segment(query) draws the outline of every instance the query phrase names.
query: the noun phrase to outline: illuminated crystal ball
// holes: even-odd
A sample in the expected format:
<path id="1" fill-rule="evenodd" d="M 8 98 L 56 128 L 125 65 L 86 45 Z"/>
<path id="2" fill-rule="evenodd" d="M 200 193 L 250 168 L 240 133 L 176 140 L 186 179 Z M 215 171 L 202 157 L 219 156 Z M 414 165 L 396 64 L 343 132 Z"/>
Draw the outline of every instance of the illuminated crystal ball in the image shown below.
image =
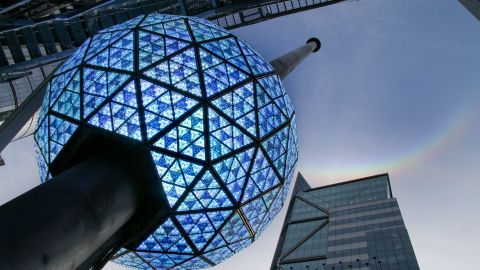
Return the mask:
<path id="1" fill-rule="evenodd" d="M 45 181 L 55 174 L 55 165 L 69 146 L 78 134 L 87 130 L 116 136 L 147 149 L 152 173 L 160 184 L 163 201 L 168 213 L 152 233 L 142 238 L 135 248 L 121 249 L 111 260 L 126 266 L 143 269 L 201 269 L 217 264 L 249 245 L 256 239 L 281 209 L 292 177 L 297 159 L 297 141 L 293 108 L 280 80 L 269 63 L 243 41 L 229 32 L 203 19 L 152 13 L 103 30 L 88 40 L 57 70 L 47 86 L 35 136 L 41 179 Z"/>

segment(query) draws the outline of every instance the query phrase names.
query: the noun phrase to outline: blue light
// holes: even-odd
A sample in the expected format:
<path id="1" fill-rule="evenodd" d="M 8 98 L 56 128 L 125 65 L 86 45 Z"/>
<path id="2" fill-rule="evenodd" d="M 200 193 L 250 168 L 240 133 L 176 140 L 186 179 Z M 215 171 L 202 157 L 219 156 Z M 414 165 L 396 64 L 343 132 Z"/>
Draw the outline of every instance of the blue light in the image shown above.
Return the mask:
<path id="1" fill-rule="evenodd" d="M 297 140 L 294 111 L 282 83 L 268 62 L 243 41 L 229 32 L 203 19 L 152 13 L 103 30 L 87 41 L 58 69 L 48 85 L 35 136 L 41 181 L 51 179 L 49 168 L 79 130 L 90 129 L 114 134 L 149 149 L 152 159 L 151 167 L 157 173 L 163 192 L 161 196 L 170 210 L 156 230 L 133 250 L 121 249 L 112 260 L 123 265 L 140 269 L 201 269 L 217 264 L 251 244 L 268 225 L 280 210 L 286 197 L 297 159 Z"/>

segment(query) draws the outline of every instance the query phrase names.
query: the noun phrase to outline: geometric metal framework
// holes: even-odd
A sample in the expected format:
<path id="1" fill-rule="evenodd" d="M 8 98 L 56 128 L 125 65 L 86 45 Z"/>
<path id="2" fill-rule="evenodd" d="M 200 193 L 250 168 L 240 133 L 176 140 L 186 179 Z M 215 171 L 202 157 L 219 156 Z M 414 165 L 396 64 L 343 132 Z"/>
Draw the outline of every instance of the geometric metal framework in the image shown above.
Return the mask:
<path id="1" fill-rule="evenodd" d="M 254 242 L 282 207 L 297 161 L 297 140 L 294 110 L 281 82 L 268 62 L 243 41 L 229 32 L 203 19 L 152 13 L 103 30 L 88 40 L 58 69 L 48 84 L 35 135 L 38 160 L 42 182 L 51 178 L 51 165 L 80 127 L 116 135 L 148 149 L 151 154 L 151 166 L 158 176 L 163 192 L 164 203 L 170 208 L 161 225 L 133 250 L 122 249 L 113 257 L 113 261 L 126 266 L 142 269 L 198 269 L 215 265 Z"/>
<path id="2" fill-rule="evenodd" d="M 299 172 L 293 191 L 271 266 L 269 270 L 295 270 L 314 269 L 319 270 L 342 269 L 350 269 L 354 270 L 367 269 L 377 270 L 386 269 L 401 269 L 418 270 L 419 268 L 397 201 L 393 197 L 388 174 L 382 174 L 315 188 L 311 188 Z"/>
<path id="3" fill-rule="evenodd" d="M 280 238 L 271 269 L 280 270 L 303 269 L 326 269 L 325 265 L 327 253 L 327 241 L 328 235 L 330 214 L 324 205 L 321 206 L 313 200 L 305 196 L 302 196 L 304 190 L 311 189 L 310 185 L 306 181 L 300 173 L 299 173 L 295 184 Z M 323 197 L 319 198 L 315 197 L 316 201 L 321 201 Z M 317 262 L 322 265 L 314 265 Z"/>

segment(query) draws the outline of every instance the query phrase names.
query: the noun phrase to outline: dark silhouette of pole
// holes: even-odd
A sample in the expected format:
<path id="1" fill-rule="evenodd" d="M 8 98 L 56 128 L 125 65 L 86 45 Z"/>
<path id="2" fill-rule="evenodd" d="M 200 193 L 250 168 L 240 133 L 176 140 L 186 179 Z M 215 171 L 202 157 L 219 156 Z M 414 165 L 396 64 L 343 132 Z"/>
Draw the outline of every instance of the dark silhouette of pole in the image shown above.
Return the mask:
<path id="1" fill-rule="evenodd" d="M 126 170 L 124 165 L 116 162 L 111 156 L 101 155 L 89 159 L 61 173 L 56 177 L 1 206 L 0 211 L 0 269 L 18 270 L 29 269 L 41 270 L 54 269 L 76 269 L 90 257 L 122 227 L 133 215 L 137 207 L 137 197 L 131 174 Z"/>
<path id="2" fill-rule="evenodd" d="M 271 61 L 270 63 L 274 68 L 278 75 L 283 79 L 292 71 L 308 56 L 312 53 L 316 52 L 320 49 L 321 45 L 320 41 L 316 38 L 310 38 L 306 43 L 306 44 L 277 58 Z"/>

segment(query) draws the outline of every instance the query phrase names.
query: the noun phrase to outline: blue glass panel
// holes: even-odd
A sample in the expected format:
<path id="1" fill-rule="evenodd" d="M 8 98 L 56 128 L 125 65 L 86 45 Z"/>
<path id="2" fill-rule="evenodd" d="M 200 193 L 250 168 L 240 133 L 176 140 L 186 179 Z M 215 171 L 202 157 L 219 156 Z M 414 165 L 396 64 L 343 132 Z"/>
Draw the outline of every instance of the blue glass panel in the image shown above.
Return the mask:
<path id="1" fill-rule="evenodd" d="M 249 136 L 248 136 L 236 127 L 230 124 L 230 122 L 211 109 L 209 109 L 209 116 L 210 138 L 210 152 L 212 159 L 215 159 L 226 154 L 227 154 L 233 150 L 235 150 L 252 143 L 252 141 Z"/>
<path id="2" fill-rule="evenodd" d="M 168 254 L 168 255 L 176 264 L 184 262 L 186 260 L 191 258 L 192 256 L 193 255 L 176 254 Z"/>
<path id="3" fill-rule="evenodd" d="M 188 261 L 187 261 L 180 265 L 175 268 L 176 269 L 192 270 L 193 269 L 201 269 L 206 268 L 211 266 L 210 264 L 205 261 L 200 257 L 196 257 L 192 259 Z"/>
<path id="4" fill-rule="evenodd" d="M 207 214 L 211 222 L 216 229 L 219 229 L 232 212 L 232 210 L 224 210 L 226 211 L 221 211 L 207 212 Z M 218 238 L 221 238 L 219 235 Z"/>
<path id="5" fill-rule="evenodd" d="M 210 238 L 215 233 L 214 229 L 212 225 L 208 219 L 205 213 L 191 213 L 193 214 L 180 215 L 176 215 L 177 219 L 184 229 L 188 234 L 190 238 L 197 248 L 198 249 L 202 249 Z"/>
<path id="6" fill-rule="evenodd" d="M 205 251 L 208 251 L 222 247 L 227 246 L 227 244 L 221 235 L 221 234 L 218 233 L 213 239 L 210 243 L 206 248 Z"/>
<path id="7" fill-rule="evenodd" d="M 180 19 L 181 20 L 176 20 L 164 22 L 163 25 L 165 31 L 165 35 L 175 37 L 183 40 L 190 41 L 191 41 L 191 38 L 184 20 Z"/>
<path id="8" fill-rule="evenodd" d="M 253 73 L 256 75 L 264 74 L 270 72 L 274 71 L 270 64 L 266 61 L 248 45 L 242 41 L 238 40 L 241 48 L 246 57 L 247 61 L 249 64 Z"/>
<path id="9" fill-rule="evenodd" d="M 262 197 L 260 197 L 242 207 L 243 212 L 245 215 L 253 231 L 256 232 L 263 219 L 263 218 L 267 211 L 267 209 L 263 201 Z"/>
<path id="10" fill-rule="evenodd" d="M 270 97 L 274 99 L 274 101 L 284 114 L 289 117 L 293 114 L 293 109 L 290 100 L 286 94 L 285 90 L 282 83 L 277 75 L 273 75 L 260 79 L 259 82 L 263 90 L 268 93 Z"/>
<path id="11" fill-rule="evenodd" d="M 274 99 L 281 96 L 285 94 L 285 91 L 277 75 L 273 75 L 265 77 L 264 77 L 258 80 L 260 84 L 268 93 Z"/>
<path id="12" fill-rule="evenodd" d="M 284 199 L 283 196 L 282 196 L 284 192 L 287 193 L 288 192 L 288 188 L 288 187 L 284 188 L 278 188 L 266 194 L 268 195 L 265 195 L 270 197 L 266 200 L 268 200 L 268 204 L 272 199 L 270 198 L 274 197 L 273 201 L 270 205 L 266 204 L 269 209 L 267 214 L 258 229 L 256 237 L 258 237 L 264 230 L 270 224 L 281 209 L 283 204 Z M 285 188 L 287 191 L 285 192 Z M 266 201 L 265 199 L 264 197 L 264 201 Z"/>
<path id="13" fill-rule="evenodd" d="M 297 141 L 296 124 L 295 115 L 292 119 L 290 126 L 289 135 L 288 145 L 287 160 L 287 165 L 285 171 L 285 175 L 292 173 L 295 167 L 296 162 L 298 158 L 298 145 Z"/>
<path id="14" fill-rule="evenodd" d="M 257 85 L 257 100 L 259 108 L 258 111 L 260 136 L 262 137 L 269 133 L 276 128 L 282 124 L 287 120 L 285 116 L 278 107 L 272 100 L 264 91 L 262 88 Z"/>
<path id="15" fill-rule="evenodd" d="M 240 251 L 248 246 L 252 243 L 252 239 L 245 239 L 229 245 L 230 246 L 228 247 L 236 253 Z"/>
<path id="16" fill-rule="evenodd" d="M 134 48 L 133 32 L 124 36 L 120 39 L 111 45 L 109 49 L 109 67 L 129 71 L 133 71 L 133 46 Z"/>
<path id="17" fill-rule="evenodd" d="M 204 160 L 205 158 L 205 146 L 203 132 L 203 109 L 200 108 L 180 123 L 173 129 L 154 143 L 155 146 L 173 151 L 178 151 L 189 156 Z"/>
<path id="18" fill-rule="evenodd" d="M 256 135 L 256 131 L 255 124 L 256 122 L 254 110 L 255 105 L 253 87 L 253 83 L 248 83 L 212 101 L 212 104 L 230 117 L 234 121 L 248 131 L 254 136 Z"/>
<path id="19" fill-rule="evenodd" d="M 78 125 L 57 117 L 50 115 L 50 126 L 49 130 L 50 136 L 49 134 L 50 142 L 50 153 L 49 157 L 51 163 L 58 154 L 62 148 L 64 144 L 66 144 L 75 131 L 77 129 Z"/>
<path id="20" fill-rule="evenodd" d="M 77 72 L 77 68 L 72 70 L 68 71 L 53 78 L 51 82 L 50 95 L 50 103 L 48 104 L 52 105 L 63 91 L 66 87 L 67 85 Z"/>
<path id="21" fill-rule="evenodd" d="M 213 262 L 217 264 L 218 264 L 230 257 L 234 254 L 228 247 L 222 247 L 222 248 L 209 252 L 205 253 L 204 256 Z"/>
<path id="22" fill-rule="evenodd" d="M 109 50 L 110 49 L 106 48 L 105 49 L 101 51 L 97 54 L 89 59 L 87 62 L 88 64 L 96 66 L 105 67 L 105 68 L 109 66 Z"/>
<path id="23" fill-rule="evenodd" d="M 179 206 L 178 210 L 182 211 L 202 209 L 209 208 L 214 208 L 227 207 L 232 206 L 232 204 L 225 193 L 220 187 L 216 180 L 209 171 L 206 171 L 196 184 L 192 190 L 187 196 L 184 202 Z"/>
<path id="24" fill-rule="evenodd" d="M 141 258 L 134 253 L 132 252 L 128 252 L 124 254 L 114 259 L 113 258 L 113 262 L 121 264 L 129 267 L 133 267 L 139 269 L 151 269 Z"/>
<path id="25" fill-rule="evenodd" d="M 168 170 L 175 160 L 175 158 L 170 156 L 151 151 L 151 155 L 156 167 L 159 176 L 161 179 Z"/>
<path id="26" fill-rule="evenodd" d="M 90 95 L 85 93 L 83 99 L 84 112 L 83 117 L 85 118 L 91 114 L 105 99 L 106 98 L 94 95 Z"/>
<path id="27" fill-rule="evenodd" d="M 168 61 L 163 62 L 152 68 L 145 71 L 144 75 L 150 78 L 169 84 L 173 84 L 177 88 L 200 97 L 201 95 L 200 83 L 196 69 L 196 61 L 194 48 L 185 51 L 175 56 Z"/>
<path id="28" fill-rule="evenodd" d="M 110 104 L 111 108 L 111 112 L 113 124 L 113 129 L 115 130 L 123 124 L 126 120 L 127 119 L 131 117 L 136 111 L 135 109 L 128 106 L 124 106 L 115 102 L 111 102 Z"/>
<path id="29" fill-rule="evenodd" d="M 249 177 L 249 179 L 245 187 L 243 196 L 242 201 L 243 202 L 247 201 L 256 196 L 260 194 L 261 191 L 260 190 L 255 183 L 254 179 L 251 177 Z M 261 181 L 260 179 L 259 181 Z"/>
<path id="30" fill-rule="evenodd" d="M 137 108 L 136 85 L 135 87 L 135 81 L 131 81 L 124 87 L 113 97 L 113 101 L 117 103 L 121 104 L 135 108 Z"/>
<path id="31" fill-rule="evenodd" d="M 229 33 L 217 27 L 214 27 L 210 22 L 196 18 L 189 18 L 188 22 L 191 28 L 196 41 L 199 42 L 214 39 L 214 38 L 218 38 L 229 35 Z"/>
<path id="32" fill-rule="evenodd" d="M 85 68 L 83 74 L 83 90 L 87 93 L 94 94 L 99 96 L 106 97 L 108 94 L 107 78 L 107 74 L 106 72 L 102 70 L 98 70 L 89 68 Z"/>
<path id="33" fill-rule="evenodd" d="M 65 90 L 64 91 L 53 105 L 52 109 L 57 112 L 79 120 L 80 120 L 80 95 L 77 93 L 72 92 Z"/>
<path id="34" fill-rule="evenodd" d="M 122 73 L 118 73 L 111 71 L 109 71 L 107 75 L 108 85 L 108 94 L 110 95 L 114 92 L 123 84 L 129 79 L 130 79 L 130 75 L 129 75 Z"/>
<path id="35" fill-rule="evenodd" d="M 258 188 L 263 192 L 279 183 L 279 180 L 276 175 L 267 159 L 265 157 L 262 151 L 257 151 L 257 154 L 255 158 L 251 173 L 250 178 L 254 180 Z"/>
<path id="36" fill-rule="evenodd" d="M 36 146 L 35 149 L 37 158 L 37 162 L 39 169 L 39 173 L 40 179 L 42 183 L 48 180 L 49 180 L 50 177 L 48 168 L 47 164 L 43 155 L 38 148 L 36 144 L 34 145 Z"/>
<path id="37" fill-rule="evenodd" d="M 133 50 L 128 50 L 117 48 L 110 48 L 109 53 L 109 67 L 111 68 L 123 70 L 128 71 L 133 71 Z"/>
<path id="38" fill-rule="evenodd" d="M 287 126 L 266 140 L 262 142 L 262 145 L 265 150 L 270 158 L 277 169 L 280 175 L 284 176 L 284 171 L 286 163 L 288 135 L 288 131 L 289 127 Z"/>
<path id="39" fill-rule="evenodd" d="M 164 158 L 160 153 L 159 156 L 154 156 L 155 164 L 156 162 L 157 170 L 161 178 L 163 187 L 167 196 L 170 206 L 174 207 L 173 206 L 184 192 L 187 186 L 189 186 L 196 176 L 200 171 L 202 167 L 193 163 L 180 160 L 173 162 L 171 166 L 167 172 L 163 173 L 163 172 L 170 161 L 170 158 L 166 156 Z"/>
<path id="40" fill-rule="evenodd" d="M 164 38 L 158 35 L 153 34 L 148 32 L 139 31 L 139 68 L 142 69 L 149 65 L 150 65 L 164 58 L 165 56 L 165 45 Z"/>
<path id="41" fill-rule="evenodd" d="M 158 227 L 152 235 L 139 245 L 138 249 L 141 250 L 163 251 L 187 253 L 192 253 L 192 250 L 176 227 L 173 223 L 169 217 L 163 224 Z"/>
<path id="42" fill-rule="evenodd" d="M 253 157 L 254 147 L 246 150 L 220 162 L 214 165 L 214 168 L 219 175 L 223 182 L 225 183 L 232 194 L 237 201 L 239 200 L 244 186 L 245 180 L 246 175 Z"/>
<path id="43" fill-rule="evenodd" d="M 109 103 L 107 103 L 89 120 L 88 121 L 89 124 L 111 131 L 113 130 L 112 117 L 111 109 Z"/>
<path id="44" fill-rule="evenodd" d="M 66 60 L 59 69 L 55 71 L 55 75 L 57 75 L 65 71 L 78 66 L 82 62 L 89 44 L 90 44 L 90 38 L 88 38 L 79 48 L 75 50 L 71 57 Z"/>
<path id="45" fill-rule="evenodd" d="M 166 61 L 159 64 L 152 68 L 145 71 L 144 75 L 148 77 L 159 81 L 168 84 L 170 84 L 170 78 L 168 61 Z"/>
<path id="46" fill-rule="evenodd" d="M 156 269 L 168 269 L 169 267 L 173 267 L 175 264 L 175 262 L 168 256 L 164 254 L 158 254 L 155 258 L 148 262 Z"/>
<path id="47" fill-rule="evenodd" d="M 250 235 L 245 225 L 237 212 L 230 219 L 222 229 L 221 232 L 222 236 L 223 236 L 227 243 L 233 243 L 243 239 L 250 238 Z"/>
<path id="48" fill-rule="evenodd" d="M 87 57 L 85 58 L 87 61 L 91 58 L 95 56 L 98 52 L 102 51 L 108 47 L 106 46 L 108 46 L 123 36 L 130 32 L 129 30 L 123 30 L 125 31 L 120 31 L 108 32 L 99 34 L 92 37 L 92 40 L 87 53 Z"/>
<path id="49" fill-rule="evenodd" d="M 204 70 L 217 65 L 223 62 L 224 61 L 214 55 L 205 50 L 201 49 L 199 51 L 201 62 L 202 69 L 204 69 Z"/>
<path id="50" fill-rule="evenodd" d="M 149 14 L 148 14 L 145 19 L 141 22 L 140 27 L 146 26 L 154 24 L 158 24 L 160 23 L 166 18 L 175 17 L 171 15 L 161 14 L 157 12 L 153 12 Z"/>
<path id="51" fill-rule="evenodd" d="M 211 96 L 217 93 L 222 91 L 227 88 L 243 81 L 247 79 L 248 77 L 244 72 L 230 64 L 208 52 L 207 50 L 200 49 L 200 55 L 202 67 L 204 70 L 204 77 L 207 94 L 207 96 Z"/>
<path id="52" fill-rule="evenodd" d="M 228 60 L 237 56 L 241 55 L 241 51 L 235 39 L 233 38 L 225 38 L 227 39 L 216 40 L 218 41 L 213 41 L 201 44 L 201 46 L 207 49 L 221 57 Z"/>
<path id="53" fill-rule="evenodd" d="M 140 120 L 137 112 L 135 114 L 125 121 L 123 125 L 122 125 L 116 130 L 114 131 L 125 136 L 141 141 L 142 139 L 140 125 Z"/>
<path id="54" fill-rule="evenodd" d="M 249 64 L 251 68 L 253 73 L 257 75 L 265 73 L 271 72 L 274 70 L 273 69 L 268 62 L 267 62 L 259 56 L 257 55 L 249 55 L 251 56 L 246 56 L 247 61 Z"/>
<path id="55" fill-rule="evenodd" d="M 192 20 L 189 20 L 189 23 L 196 41 L 199 42 L 207 40 L 214 39 L 215 37 L 211 31 L 210 30 L 208 26 L 201 24 Z"/>
<path id="56" fill-rule="evenodd" d="M 44 156 L 44 157 L 48 157 L 48 148 L 49 128 L 49 117 L 47 116 L 37 124 L 37 129 L 34 135 L 36 143 L 38 144 L 39 149 Z"/>

